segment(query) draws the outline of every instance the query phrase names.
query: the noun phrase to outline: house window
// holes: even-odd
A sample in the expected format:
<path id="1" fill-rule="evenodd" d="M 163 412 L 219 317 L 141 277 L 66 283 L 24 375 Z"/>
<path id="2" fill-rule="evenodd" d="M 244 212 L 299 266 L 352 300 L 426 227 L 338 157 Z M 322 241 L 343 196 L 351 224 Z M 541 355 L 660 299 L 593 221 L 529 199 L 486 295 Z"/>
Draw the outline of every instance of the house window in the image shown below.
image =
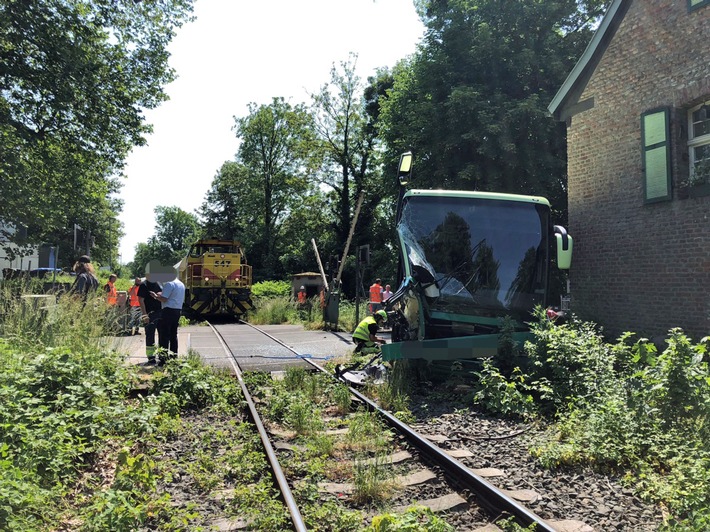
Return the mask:
<path id="1" fill-rule="evenodd" d="M 688 180 L 687 184 L 692 186 L 710 183 L 710 101 L 690 109 L 688 112 L 688 128 L 689 172 Z"/>
<path id="2" fill-rule="evenodd" d="M 671 199 L 671 161 L 670 138 L 670 113 L 668 108 L 651 110 L 643 114 L 641 120 L 642 155 L 644 194 L 644 202 L 649 203 L 667 200 Z"/>
<path id="3" fill-rule="evenodd" d="M 688 7 L 689 11 L 691 11 L 702 6 L 709 5 L 710 5 L 710 0 L 688 0 Z"/>

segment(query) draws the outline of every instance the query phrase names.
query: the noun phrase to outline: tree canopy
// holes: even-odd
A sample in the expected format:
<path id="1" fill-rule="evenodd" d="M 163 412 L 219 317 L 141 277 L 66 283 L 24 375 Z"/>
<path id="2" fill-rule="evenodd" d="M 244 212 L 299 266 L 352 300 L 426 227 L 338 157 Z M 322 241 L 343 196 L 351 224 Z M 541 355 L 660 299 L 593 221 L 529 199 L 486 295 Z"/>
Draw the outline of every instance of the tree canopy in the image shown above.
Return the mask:
<path id="1" fill-rule="evenodd" d="M 541 2 L 500 2 L 492 0 L 440 0 L 420 3 L 420 11 L 427 28 L 425 37 L 415 56 L 400 63 L 394 71 L 394 86 L 382 106 L 382 133 L 393 160 L 399 153 L 411 149 L 416 157 L 416 186 L 471 189 L 543 195 L 558 209 L 566 208 L 566 150 L 564 126 L 551 119 L 546 108 L 592 36 L 593 24 L 608 2 L 556 0 Z"/>
<path id="2" fill-rule="evenodd" d="M 27 227 L 28 243 L 69 241 L 73 224 L 77 223 L 97 236 L 97 245 L 116 244 L 118 202 L 111 198 L 119 189 L 118 178 L 131 147 L 145 143 L 145 135 L 152 128 L 144 122 L 143 110 L 153 108 L 167 98 L 162 88 L 175 77 L 169 65 L 167 46 L 177 28 L 190 18 L 193 0 L 167 0 L 159 2 L 142 2 L 130 0 L 3 0 L 0 4 L 0 154 L 0 226 Z M 100 251 L 107 255 L 111 252 L 104 248 Z"/>
<path id="3" fill-rule="evenodd" d="M 159 206 L 154 209 L 156 221 L 154 235 L 150 237 L 147 243 L 141 243 L 136 246 L 136 251 L 133 263 L 133 275 L 143 275 L 146 264 L 152 260 L 157 260 L 166 265 L 173 265 L 179 262 L 187 253 L 194 242 L 201 237 L 202 230 L 197 216 L 176 207 Z"/>

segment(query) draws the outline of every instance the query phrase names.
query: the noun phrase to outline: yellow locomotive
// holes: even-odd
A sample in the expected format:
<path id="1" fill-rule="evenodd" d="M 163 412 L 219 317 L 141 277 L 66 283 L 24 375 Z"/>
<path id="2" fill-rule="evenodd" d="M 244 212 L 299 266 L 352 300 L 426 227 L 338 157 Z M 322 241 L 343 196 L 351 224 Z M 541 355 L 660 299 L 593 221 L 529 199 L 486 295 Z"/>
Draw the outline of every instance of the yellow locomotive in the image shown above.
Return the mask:
<path id="1" fill-rule="evenodd" d="M 230 240 L 202 239 L 192 245 L 187 256 L 179 263 L 178 274 L 186 289 L 184 311 L 189 317 L 228 316 L 239 317 L 253 307 L 251 296 L 252 274 L 251 266 L 246 264 L 246 257 L 239 241 Z"/>

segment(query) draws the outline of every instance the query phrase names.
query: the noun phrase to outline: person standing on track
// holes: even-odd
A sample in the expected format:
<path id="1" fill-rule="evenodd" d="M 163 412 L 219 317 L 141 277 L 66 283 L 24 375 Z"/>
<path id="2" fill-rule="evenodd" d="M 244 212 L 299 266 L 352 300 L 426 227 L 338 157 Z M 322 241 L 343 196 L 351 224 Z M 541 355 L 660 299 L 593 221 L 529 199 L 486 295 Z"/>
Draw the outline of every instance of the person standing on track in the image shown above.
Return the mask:
<path id="1" fill-rule="evenodd" d="M 177 277 L 170 281 L 164 284 L 161 292 L 150 291 L 150 296 L 161 302 L 162 305 L 159 338 L 159 343 L 161 351 L 165 350 L 167 359 L 177 358 L 178 352 L 178 331 L 179 321 L 185 297 L 185 286 Z M 159 365 L 163 365 L 166 361 L 161 357 Z"/>
<path id="2" fill-rule="evenodd" d="M 138 289 L 138 299 L 142 316 L 141 318 L 144 324 L 145 334 L 146 355 L 148 359 L 147 365 L 156 364 L 155 343 L 155 335 L 157 327 L 160 321 L 162 304 L 151 296 L 152 291 L 157 293 L 162 291 L 162 286 L 157 282 L 150 281 L 150 275 L 146 272 L 145 279 L 140 285 Z"/>

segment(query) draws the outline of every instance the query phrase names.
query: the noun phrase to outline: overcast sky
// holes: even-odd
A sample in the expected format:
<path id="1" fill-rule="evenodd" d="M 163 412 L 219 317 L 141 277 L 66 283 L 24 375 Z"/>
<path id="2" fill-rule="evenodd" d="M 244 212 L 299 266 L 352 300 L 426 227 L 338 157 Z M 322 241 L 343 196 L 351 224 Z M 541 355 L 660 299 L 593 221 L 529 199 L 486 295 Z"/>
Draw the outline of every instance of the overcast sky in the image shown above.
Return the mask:
<path id="1" fill-rule="evenodd" d="M 155 229 L 154 206 L 175 206 L 192 213 L 201 205 L 215 175 L 223 162 L 233 159 L 237 149 L 237 140 L 232 129 L 234 117 L 246 116 L 248 103 L 269 104 L 273 97 L 282 96 L 292 104 L 310 101 L 308 96 L 329 80 L 332 64 L 347 60 L 350 52 L 358 54 L 357 74 L 364 80 L 379 67 L 391 67 L 400 59 L 413 53 L 425 29 L 416 15 L 412 0 L 197 0 L 195 10 L 196 20 L 180 29 L 170 46 L 171 63 L 179 78 L 165 89 L 171 99 L 145 115 L 154 128 L 146 146 L 135 149 L 129 157 L 121 196 L 124 201 L 124 210 L 120 216 L 125 232 L 119 251 L 123 263 L 132 261 L 136 244 L 147 241 Z"/>

